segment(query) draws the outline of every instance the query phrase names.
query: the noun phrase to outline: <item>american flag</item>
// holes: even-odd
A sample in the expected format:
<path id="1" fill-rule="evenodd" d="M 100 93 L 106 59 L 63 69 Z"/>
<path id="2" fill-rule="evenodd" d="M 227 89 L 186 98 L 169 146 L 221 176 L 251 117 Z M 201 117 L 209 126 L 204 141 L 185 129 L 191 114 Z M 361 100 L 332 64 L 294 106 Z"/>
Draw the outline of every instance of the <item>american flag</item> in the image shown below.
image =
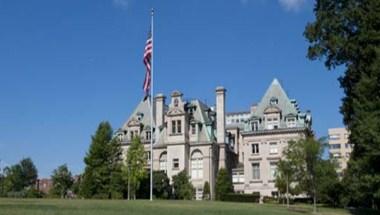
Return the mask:
<path id="1" fill-rule="evenodd" d="M 143 85 L 143 89 L 145 93 L 146 96 L 150 94 L 149 93 L 151 86 L 151 63 L 153 48 L 153 41 L 151 31 L 150 31 L 148 35 L 148 38 L 146 42 L 143 59 L 143 63 L 145 64 L 146 68 L 146 72 L 144 81 Z"/>

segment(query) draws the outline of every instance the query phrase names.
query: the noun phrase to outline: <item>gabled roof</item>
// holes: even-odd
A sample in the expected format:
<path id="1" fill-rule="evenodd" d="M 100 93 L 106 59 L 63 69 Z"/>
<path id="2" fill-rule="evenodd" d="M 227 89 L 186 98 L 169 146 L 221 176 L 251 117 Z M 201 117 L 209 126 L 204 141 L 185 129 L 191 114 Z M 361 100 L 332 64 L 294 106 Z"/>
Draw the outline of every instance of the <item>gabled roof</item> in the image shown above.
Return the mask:
<path id="1" fill-rule="evenodd" d="M 150 127 L 151 120 L 150 109 L 151 107 L 149 98 L 145 99 L 143 99 L 137 106 L 129 118 L 124 124 L 122 128 L 123 130 L 126 129 L 127 129 L 128 123 L 134 121 L 138 121 L 142 124 L 147 128 Z M 154 119 L 153 122 L 153 127 L 155 126 L 154 123 Z M 154 110 L 153 113 L 154 115 Z"/>

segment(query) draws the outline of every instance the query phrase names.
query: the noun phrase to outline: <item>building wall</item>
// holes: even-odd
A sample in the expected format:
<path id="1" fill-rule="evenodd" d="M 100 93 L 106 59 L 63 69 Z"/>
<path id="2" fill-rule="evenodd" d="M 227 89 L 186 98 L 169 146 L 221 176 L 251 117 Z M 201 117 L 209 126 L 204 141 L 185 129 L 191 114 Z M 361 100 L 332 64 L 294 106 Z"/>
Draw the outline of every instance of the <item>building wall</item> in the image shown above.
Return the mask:
<path id="1" fill-rule="evenodd" d="M 277 190 L 275 186 L 275 179 L 272 175 L 270 165 L 271 163 L 275 166 L 282 156 L 282 153 L 287 146 L 289 141 L 296 141 L 304 137 L 303 133 L 295 132 L 297 133 L 277 133 L 265 135 L 247 135 L 243 137 L 244 145 L 243 143 L 244 161 L 244 193 L 260 192 L 261 195 L 266 196 L 272 196 L 272 192 L 276 192 Z M 259 164 L 260 176 L 257 180 L 253 178 L 253 169 L 252 164 Z M 252 153 L 252 144 L 259 144 L 259 153 Z M 269 143 L 278 143 L 275 147 Z"/>
<path id="2" fill-rule="evenodd" d="M 352 145 L 348 142 L 349 132 L 344 128 L 330 128 L 329 130 L 328 128 L 329 141 L 328 139 L 329 144 L 329 148 L 330 156 L 336 159 L 338 163 L 337 173 L 342 174 L 342 171 L 347 168 L 347 163 L 350 157 L 350 155 L 352 151 Z"/>

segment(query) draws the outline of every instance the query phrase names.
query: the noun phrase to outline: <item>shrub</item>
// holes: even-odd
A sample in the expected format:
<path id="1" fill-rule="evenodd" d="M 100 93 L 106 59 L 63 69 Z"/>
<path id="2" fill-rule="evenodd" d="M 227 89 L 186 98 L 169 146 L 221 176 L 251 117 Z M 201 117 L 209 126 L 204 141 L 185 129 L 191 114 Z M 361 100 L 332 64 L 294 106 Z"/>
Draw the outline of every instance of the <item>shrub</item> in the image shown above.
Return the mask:
<path id="1" fill-rule="evenodd" d="M 259 203 L 260 199 L 260 193 L 256 192 L 255 193 L 249 194 L 240 194 L 234 193 L 222 194 L 220 200 L 222 201 L 239 202 L 246 202 Z"/>

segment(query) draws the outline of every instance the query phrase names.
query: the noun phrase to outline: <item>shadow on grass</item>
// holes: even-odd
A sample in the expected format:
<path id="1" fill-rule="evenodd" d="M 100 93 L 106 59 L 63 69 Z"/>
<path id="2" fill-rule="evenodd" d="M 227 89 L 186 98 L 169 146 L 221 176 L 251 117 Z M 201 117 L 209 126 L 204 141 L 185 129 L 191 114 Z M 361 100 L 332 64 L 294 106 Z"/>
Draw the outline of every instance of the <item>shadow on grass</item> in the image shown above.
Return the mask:
<path id="1" fill-rule="evenodd" d="M 355 215 L 379 215 L 380 213 L 380 211 L 369 209 L 349 209 L 350 214 Z"/>

